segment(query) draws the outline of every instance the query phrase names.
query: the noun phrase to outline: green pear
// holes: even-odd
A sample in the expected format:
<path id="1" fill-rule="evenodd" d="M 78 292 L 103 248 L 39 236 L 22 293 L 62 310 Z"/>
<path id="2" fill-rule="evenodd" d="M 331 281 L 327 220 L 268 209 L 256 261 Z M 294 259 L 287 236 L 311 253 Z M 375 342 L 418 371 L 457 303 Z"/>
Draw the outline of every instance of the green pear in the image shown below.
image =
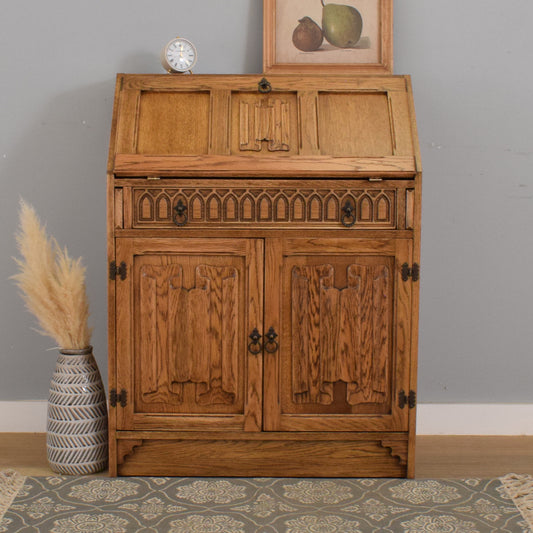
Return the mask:
<path id="1" fill-rule="evenodd" d="M 350 48 L 355 47 L 361 37 L 363 26 L 363 21 L 360 12 L 352 6 L 336 4 L 325 4 L 322 0 L 323 7 L 322 22 L 322 29 L 324 36 L 329 43 L 337 47 L 344 48 Z"/>

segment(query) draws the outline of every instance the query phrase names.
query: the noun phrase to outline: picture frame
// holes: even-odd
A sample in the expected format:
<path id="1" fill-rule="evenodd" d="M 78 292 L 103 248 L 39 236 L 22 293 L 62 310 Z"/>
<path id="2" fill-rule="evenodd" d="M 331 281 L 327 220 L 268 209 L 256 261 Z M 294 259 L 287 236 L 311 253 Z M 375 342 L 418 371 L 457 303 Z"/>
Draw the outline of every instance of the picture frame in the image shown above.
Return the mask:
<path id="1" fill-rule="evenodd" d="M 264 0 L 263 7 L 264 20 L 263 25 L 263 69 L 264 73 L 329 74 L 391 74 L 393 70 L 393 0 Z M 322 31 L 323 39 L 317 47 L 320 37 L 317 29 Z M 299 35 L 294 37 L 297 26 Z M 329 4 L 335 7 L 324 9 Z"/>

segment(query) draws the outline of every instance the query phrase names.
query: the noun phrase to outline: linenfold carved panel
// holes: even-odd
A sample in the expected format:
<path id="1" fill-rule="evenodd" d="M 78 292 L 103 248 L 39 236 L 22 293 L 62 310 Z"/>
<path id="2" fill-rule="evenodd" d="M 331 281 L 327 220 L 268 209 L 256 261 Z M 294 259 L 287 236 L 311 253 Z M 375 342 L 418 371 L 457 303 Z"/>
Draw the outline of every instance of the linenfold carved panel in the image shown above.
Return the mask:
<path id="1" fill-rule="evenodd" d="M 178 404 L 185 401 L 199 406 L 232 405 L 236 399 L 238 383 L 238 350 L 239 326 L 238 269 L 230 266 L 213 266 L 202 264 L 196 267 L 194 273 L 194 286 L 187 289 L 184 279 L 184 265 L 175 263 L 166 265 L 145 264 L 140 267 L 138 310 L 140 314 L 138 324 L 140 368 L 142 375 L 142 399 L 143 403 L 164 402 Z"/>
<path id="2" fill-rule="evenodd" d="M 294 266 L 292 270 L 292 327 L 291 332 L 292 350 L 292 386 L 293 402 L 297 404 L 312 403 L 328 405 L 334 401 L 334 386 L 338 381 L 346 384 L 346 402 L 350 405 L 370 403 L 383 404 L 388 401 L 390 355 L 391 351 L 390 316 L 393 295 L 389 267 L 383 264 L 350 264 L 347 268 L 347 286 L 340 289 L 334 286 L 335 268 L 329 264 L 304 266 Z"/>
<path id="3" fill-rule="evenodd" d="M 133 188 L 133 227 L 176 227 L 172 220 L 174 208 L 180 200 L 187 207 L 188 225 L 197 227 L 224 224 L 224 225 L 245 223 L 257 226 L 273 225 L 277 227 L 292 226 L 296 223 L 305 223 L 305 227 L 344 228 L 341 222 L 343 206 L 348 202 L 355 207 L 355 228 L 397 229 L 397 189 L 340 189 L 316 188 L 296 189 L 259 187 L 252 188 L 203 189 L 197 188 L 175 188 L 171 189 L 149 188 Z"/>
<path id="4" fill-rule="evenodd" d="M 289 151 L 290 126 L 289 121 L 289 104 L 279 99 L 270 99 L 253 102 L 243 101 L 240 102 L 240 118 L 239 147 L 241 151 L 262 151 L 262 142 L 266 142 L 268 151 Z"/>

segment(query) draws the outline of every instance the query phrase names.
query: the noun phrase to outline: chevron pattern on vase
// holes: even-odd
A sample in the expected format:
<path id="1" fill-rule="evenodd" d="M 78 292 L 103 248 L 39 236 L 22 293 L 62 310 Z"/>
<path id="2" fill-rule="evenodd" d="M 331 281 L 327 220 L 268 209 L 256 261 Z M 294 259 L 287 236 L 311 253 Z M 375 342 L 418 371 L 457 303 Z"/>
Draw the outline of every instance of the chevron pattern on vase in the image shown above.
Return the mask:
<path id="1" fill-rule="evenodd" d="M 51 379 L 48 406 L 47 429 L 47 456 L 50 467 L 57 473 L 75 475 L 95 473 L 106 468 L 108 452 L 107 411 L 105 392 L 100 374 L 92 352 L 92 346 L 84 350 L 63 350 L 58 356 L 54 373 Z"/>

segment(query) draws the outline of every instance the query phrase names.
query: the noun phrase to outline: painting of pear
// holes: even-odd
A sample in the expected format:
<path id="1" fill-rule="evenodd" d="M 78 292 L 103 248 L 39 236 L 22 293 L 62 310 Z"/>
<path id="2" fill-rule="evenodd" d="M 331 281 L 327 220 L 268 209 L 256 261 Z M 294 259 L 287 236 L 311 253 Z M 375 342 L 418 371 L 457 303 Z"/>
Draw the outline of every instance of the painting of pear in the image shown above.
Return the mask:
<path id="1" fill-rule="evenodd" d="M 336 4 L 324 4 L 324 0 L 321 0 L 323 5 L 322 20 L 322 28 L 323 34 L 327 41 L 334 46 L 341 48 L 352 48 L 356 46 L 361 37 L 363 26 L 363 20 L 359 11 L 352 6 Z"/>

